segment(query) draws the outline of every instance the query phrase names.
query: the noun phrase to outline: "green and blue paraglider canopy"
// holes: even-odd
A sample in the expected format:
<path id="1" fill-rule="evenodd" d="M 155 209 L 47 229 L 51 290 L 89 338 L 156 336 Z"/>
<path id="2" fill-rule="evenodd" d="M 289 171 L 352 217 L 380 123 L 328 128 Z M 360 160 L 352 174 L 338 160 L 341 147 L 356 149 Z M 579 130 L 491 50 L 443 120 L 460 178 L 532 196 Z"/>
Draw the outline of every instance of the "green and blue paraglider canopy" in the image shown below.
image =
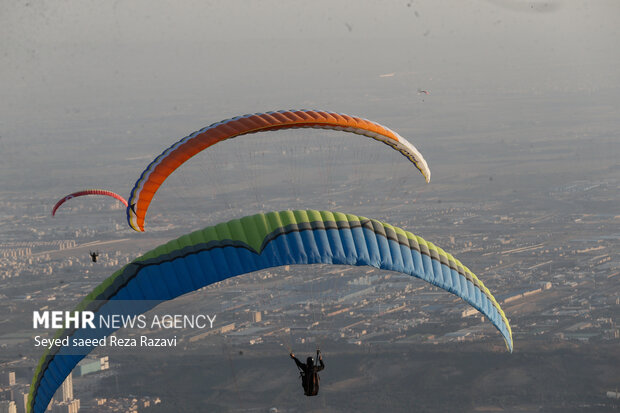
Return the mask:
<path id="1" fill-rule="evenodd" d="M 385 223 L 354 215 L 324 211 L 302 210 L 264 213 L 234 220 L 188 234 L 160 246 L 138 258 L 115 273 L 94 289 L 77 307 L 76 311 L 92 311 L 97 315 L 122 314 L 126 316 L 141 314 L 161 303 L 208 285 L 236 276 L 272 267 L 300 264 L 330 264 L 374 267 L 398 272 L 419 278 L 456 295 L 485 315 L 501 333 L 509 350 L 512 351 L 512 334 L 507 318 L 492 294 L 474 274 L 448 253 L 412 233 Z M 28 410 L 35 413 L 43 413 L 55 392 L 77 364 L 94 346 L 75 348 L 68 344 L 49 348 L 41 358 L 34 375 L 29 395 Z M 83 339 L 100 339 L 114 332 L 116 328 L 71 328 L 59 330 L 55 338 Z"/>

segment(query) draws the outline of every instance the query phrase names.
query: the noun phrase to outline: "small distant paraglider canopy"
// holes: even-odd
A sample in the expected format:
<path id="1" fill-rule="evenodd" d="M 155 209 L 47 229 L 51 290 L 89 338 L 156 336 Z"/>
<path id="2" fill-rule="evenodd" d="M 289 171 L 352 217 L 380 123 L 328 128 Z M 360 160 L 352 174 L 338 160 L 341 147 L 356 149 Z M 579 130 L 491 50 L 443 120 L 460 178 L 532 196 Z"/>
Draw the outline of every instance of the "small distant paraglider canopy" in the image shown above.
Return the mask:
<path id="1" fill-rule="evenodd" d="M 430 92 L 426 90 L 418 89 L 418 94 L 423 94 L 430 95 Z"/>
<path id="2" fill-rule="evenodd" d="M 122 203 L 126 208 L 128 205 L 127 201 L 121 196 L 113 192 L 105 190 L 97 189 L 88 189 L 86 190 L 79 191 L 68 195 L 59 200 L 54 206 L 52 210 L 52 216 L 54 216 L 58 208 L 67 201 L 73 198 L 89 195 L 99 195 L 111 197 L 116 199 Z"/>

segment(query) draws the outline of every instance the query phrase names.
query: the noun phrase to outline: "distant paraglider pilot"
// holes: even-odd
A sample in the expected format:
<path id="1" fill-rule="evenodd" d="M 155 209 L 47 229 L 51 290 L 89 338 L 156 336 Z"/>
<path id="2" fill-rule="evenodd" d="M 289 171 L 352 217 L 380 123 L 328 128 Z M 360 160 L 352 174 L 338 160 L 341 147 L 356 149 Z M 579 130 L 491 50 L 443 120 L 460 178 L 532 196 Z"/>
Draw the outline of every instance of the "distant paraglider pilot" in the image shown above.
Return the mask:
<path id="1" fill-rule="evenodd" d="M 92 261 L 96 263 L 97 262 L 97 258 L 99 255 L 98 251 L 92 252 L 91 250 L 89 253 L 91 257 Z"/>
<path id="2" fill-rule="evenodd" d="M 300 371 L 300 375 L 302 379 L 302 386 L 304 390 L 304 394 L 307 396 L 317 396 L 319 389 L 319 383 L 320 379 L 317 373 L 325 368 L 320 351 L 321 350 L 317 350 L 317 358 L 319 363 L 318 367 L 315 363 L 312 357 L 308 357 L 305 364 L 300 362 L 292 352 L 290 356 L 295 362 Z"/>

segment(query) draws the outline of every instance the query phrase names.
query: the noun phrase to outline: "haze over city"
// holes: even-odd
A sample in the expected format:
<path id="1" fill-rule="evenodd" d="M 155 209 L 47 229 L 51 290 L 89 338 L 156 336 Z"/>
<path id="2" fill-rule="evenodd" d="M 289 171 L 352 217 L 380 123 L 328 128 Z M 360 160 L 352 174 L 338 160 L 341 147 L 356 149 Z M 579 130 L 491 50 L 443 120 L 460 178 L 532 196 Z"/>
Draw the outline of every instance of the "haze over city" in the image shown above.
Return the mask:
<path id="1" fill-rule="evenodd" d="M 454 295 L 402 274 L 365 267 L 318 265 L 274 268 L 236 277 L 162 304 L 147 314 L 216 314 L 212 329 L 120 329 L 114 336 L 177 340 L 175 347 L 152 350 L 99 348 L 89 355 L 55 397 L 53 411 L 108 412 L 116 411 L 337 412 L 611 412 L 620 409 L 620 194 L 620 78 L 618 49 L 620 5 L 613 1 L 432 1 L 198 2 L 95 2 L 17 1 L 0 5 L 0 279 L 0 411 L 24 412 L 24 399 L 43 349 L 34 345 L 34 335 L 53 336 L 53 330 L 33 330 L 32 311 L 70 310 L 111 274 L 156 246 L 194 230 L 256 213 L 293 209 L 334 210 L 378 219 L 417 234 L 455 256 L 481 279 L 500 303 L 513 329 L 514 351 L 509 353 L 500 334 L 485 317 Z M 69 201 L 51 218 L 51 209 L 62 196 L 86 188 L 110 189 L 126 198 L 145 167 L 172 143 L 212 123 L 248 113 L 303 108 L 341 112 L 382 123 L 410 141 L 424 155 L 433 174 L 429 184 L 403 155 L 372 139 L 338 131 L 294 129 L 243 136 L 216 144 L 185 163 L 162 184 L 150 207 L 144 234 L 127 226 L 125 207 L 113 200 L 90 196 Z M 318 397 L 305 398 L 289 351 L 304 359 L 320 346 L 326 364 Z M 97 264 L 88 254 L 98 250 Z"/>

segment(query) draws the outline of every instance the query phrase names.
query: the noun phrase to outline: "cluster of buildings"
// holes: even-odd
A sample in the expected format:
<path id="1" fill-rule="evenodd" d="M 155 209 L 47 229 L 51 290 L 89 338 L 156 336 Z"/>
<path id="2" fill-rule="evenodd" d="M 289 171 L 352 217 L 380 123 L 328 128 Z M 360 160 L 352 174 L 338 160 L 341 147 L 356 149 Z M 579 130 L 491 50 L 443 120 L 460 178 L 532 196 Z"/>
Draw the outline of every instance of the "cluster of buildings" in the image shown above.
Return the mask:
<path id="1" fill-rule="evenodd" d="M 27 413 L 26 407 L 28 400 L 28 395 L 29 387 L 25 384 L 21 382 L 16 382 L 16 375 L 15 371 L 3 371 L 0 375 L 2 379 L 2 386 L 0 392 L 0 413 Z M 80 409 L 80 400 L 74 398 L 73 391 L 73 379 L 71 373 L 56 393 L 50 403 L 47 410 L 52 413 L 77 413 Z"/>
<path id="2" fill-rule="evenodd" d="M 496 296 L 510 320 L 516 340 L 573 341 L 579 343 L 612 340 L 620 342 L 620 330 L 617 320 L 620 309 L 620 293 L 616 287 L 620 276 L 619 238 L 606 226 L 611 218 L 592 214 L 554 214 L 532 211 L 497 214 L 484 205 L 444 205 L 438 204 L 417 207 L 415 216 L 394 216 L 390 222 L 407 228 L 449 251 L 478 275 Z M 182 346 L 196 347 L 212 345 L 215 337 L 224 337 L 232 343 L 247 345 L 306 343 L 329 340 L 355 344 L 409 343 L 436 344 L 469 341 L 501 340 L 496 332 L 477 311 L 455 297 L 425 283 L 404 276 L 362 267 L 323 267 L 318 270 L 292 266 L 239 277 L 205 288 L 199 293 L 210 297 L 184 308 L 184 312 L 195 310 L 218 314 L 215 328 L 204 331 L 186 330 L 165 332 L 178 335 Z M 76 303 L 104 278 L 136 256 L 141 245 L 130 251 L 109 244 L 100 254 L 100 262 L 94 265 L 83 251 L 74 252 L 86 243 L 112 236 L 92 228 L 80 231 L 74 239 L 41 229 L 0 243 L 0 279 L 11 280 L 11 298 L 0 303 L 7 314 L 18 316 L 21 311 L 44 308 L 58 298 Z M 11 381 L 10 374 L 2 382 L 0 412 L 22 412 L 28 390 Z M 71 377 L 50 406 L 54 412 L 76 412 L 92 405 L 73 398 Z M 143 408 L 159 401 L 136 398 L 120 401 L 107 398 L 95 401 L 98 409 Z M 81 364 L 73 373 L 74 379 L 107 368 L 110 363 L 99 360 Z M 9 347 L 14 344 L 0 326 L 0 346 Z"/>
<path id="3" fill-rule="evenodd" d="M 77 413 L 98 412 L 121 413 L 137 413 L 142 409 L 159 404 L 162 400 L 157 397 L 126 397 L 106 398 L 96 397 L 84 403 L 74 396 L 74 379 L 79 381 L 85 376 L 89 376 L 89 380 L 99 381 L 100 376 L 95 373 L 107 372 L 110 368 L 108 355 L 101 357 L 89 357 L 82 360 L 65 380 L 55 394 L 50 402 L 46 411 L 53 413 Z M 26 406 L 28 399 L 29 386 L 25 377 L 16 381 L 16 371 L 6 369 L 0 369 L 0 413 L 26 413 Z"/>

